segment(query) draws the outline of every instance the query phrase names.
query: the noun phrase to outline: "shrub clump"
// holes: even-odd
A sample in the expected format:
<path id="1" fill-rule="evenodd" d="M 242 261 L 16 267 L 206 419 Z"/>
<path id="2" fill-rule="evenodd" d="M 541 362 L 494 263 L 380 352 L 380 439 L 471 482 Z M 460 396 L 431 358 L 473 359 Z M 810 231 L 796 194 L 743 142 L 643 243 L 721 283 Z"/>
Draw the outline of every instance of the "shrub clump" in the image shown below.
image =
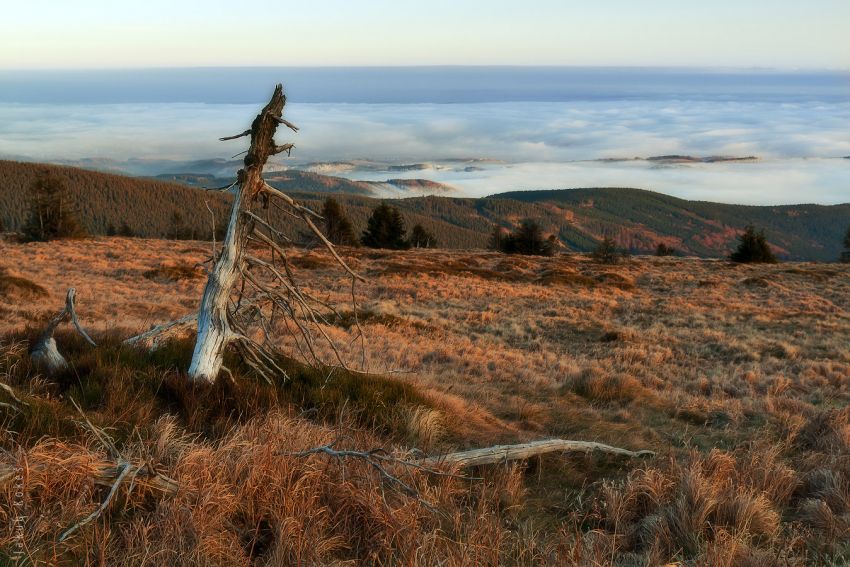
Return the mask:
<path id="1" fill-rule="evenodd" d="M 434 248 L 438 246 L 436 237 L 429 231 L 420 224 L 416 224 L 411 231 L 410 244 L 413 248 Z"/>
<path id="2" fill-rule="evenodd" d="M 536 222 L 526 218 L 514 232 L 507 232 L 498 226 L 494 227 L 489 244 L 490 249 L 510 254 L 534 255 L 539 256 L 554 256 L 559 246 L 558 238 L 554 235 L 544 238 L 542 230 Z"/>
<path id="3" fill-rule="evenodd" d="M 677 251 L 676 249 L 662 242 L 657 245 L 656 250 L 656 256 L 660 257 L 671 256 L 676 255 Z"/>
<path id="4" fill-rule="evenodd" d="M 626 258 L 626 254 L 618 249 L 615 242 L 611 237 L 605 236 L 598 244 L 596 248 L 591 252 L 590 256 L 594 261 L 605 264 L 617 264 Z"/>

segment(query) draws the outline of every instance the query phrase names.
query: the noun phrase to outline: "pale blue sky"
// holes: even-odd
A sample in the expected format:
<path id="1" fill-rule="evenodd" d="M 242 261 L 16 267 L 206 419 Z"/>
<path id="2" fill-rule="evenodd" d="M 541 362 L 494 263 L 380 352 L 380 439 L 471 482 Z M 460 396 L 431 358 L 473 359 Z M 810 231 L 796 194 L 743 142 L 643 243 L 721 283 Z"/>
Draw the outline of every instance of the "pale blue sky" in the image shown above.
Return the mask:
<path id="1" fill-rule="evenodd" d="M 3 3 L 0 39 L 0 69 L 277 65 L 587 65 L 752 67 L 850 69 L 850 0 L 455 0 L 299 0 L 205 0 L 201 1 L 149 0 L 129 2 L 98 0 L 25 0 Z"/>

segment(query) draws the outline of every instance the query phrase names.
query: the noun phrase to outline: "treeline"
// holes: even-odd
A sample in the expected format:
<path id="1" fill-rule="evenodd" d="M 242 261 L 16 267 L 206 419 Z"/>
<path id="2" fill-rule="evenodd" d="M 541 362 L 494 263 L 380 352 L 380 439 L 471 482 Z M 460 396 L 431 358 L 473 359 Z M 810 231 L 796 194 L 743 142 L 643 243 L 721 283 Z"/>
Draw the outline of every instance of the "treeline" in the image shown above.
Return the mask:
<path id="1" fill-rule="evenodd" d="M 738 244 L 737 237 L 749 223 L 765 231 L 775 254 L 783 259 L 836 260 L 842 253 L 842 240 L 850 219 L 850 205 L 816 206 L 755 207 L 686 201 L 648 191 L 614 188 L 504 193 L 481 199 L 434 197 L 387 199 L 382 202 L 398 210 L 410 237 L 415 226 L 439 238 L 439 245 L 448 248 L 486 248 L 495 226 L 513 233 L 524 219 L 532 219 L 546 237 L 554 235 L 563 250 L 586 252 L 594 251 L 604 238 L 610 239 L 616 248 L 626 253 L 694 255 L 708 257 L 727 257 Z M 79 224 L 92 235 L 130 235 L 151 238 L 207 239 L 225 226 L 230 196 L 175 183 L 49 165 L 0 161 L 0 230 L 22 231 L 32 200 L 31 187 L 38 178 L 46 175 L 63 180 L 69 197 L 79 212 Z M 339 178 L 296 172 L 272 173 L 273 183 L 293 195 L 314 210 L 321 210 L 328 192 L 294 192 L 295 186 L 342 188 L 346 191 L 359 191 L 364 188 L 341 186 Z M 353 193 L 332 195 L 344 212 L 358 241 L 368 226 L 369 217 L 382 201 Z M 278 218 L 272 212 L 272 222 L 289 237 L 299 242 L 305 235 L 294 233 L 288 218 Z M 192 178 L 192 182 L 217 182 L 222 180 Z"/>
<path id="2" fill-rule="evenodd" d="M 29 218 L 33 197 L 33 187 L 42 179 L 49 178 L 61 184 L 66 203 L 73 208 L 81 228 L 87 233 L 95 235 L 106 235 L 109 227 L 140 237 L 153 238 L 164 238 L 175 229 L 174 222 L 177 217 L 181 219 L 179 230 L 183 235 L 204 239 L 211 239 L 213 215 L 217 226 L 224 224 L 229 207 L 229 197 L 218 193 L 206 192 L 176 184 L 90 171 L 68 167 L 27 163 L 0 161 L 0 220 L 5 231 L 21 231 Z M 207 209 L 207 205 L 213 211 L 212 216 Z"/>
<path id="3" fill-rule="evenodd" d="M 502 193 L 493 197 L 522 201 L 525 205 L 547 203 L 574 215 L 589 233 L 611 236 L 620 247 L 635 252 L 650 252 L 662 240 L 675 247 L 682 253 L 708 257 L 725 256 L 737 245 L 737 235 L 750 224 L 763 229 L 779 256 L 787 259 L 832 261 L 841 254 L 841 242 L 850 220 L 850 204 L 825 206 L 819 205 L 748 206 L 685 200 L 649 191 L 629 188 L 589 188 L 546 191 L 529 191 Z"/>
<path id="4" fill-rule="evenodd" d="M 0 161 L 0 231 L 22 232 L 29 218 L 34 200 L 33 189 L 41 180 L 50 179 L 59 184 L 64 203 L 72 209 L 83 232 L 92 235 L 110 235 L 155 238 L 211 240 L 215 230 L 219 240 L 226 225 L 231 199 L 230 195 L 147 178 L 135 178 L 62 166 L 6 161 Z M 439 219 L 399 205 L 408 200 L 395 200 L 390 203 L 398 209 L 406 227 L 414 228 L 418 226 L 428 234 L 440 234 L 440 245 L 451 248 L 485 248 L 487 240 L 487 229 L 480 232 Z M 366 229 L 369 218 L 380 201 L 372 198 L 353 195 L 335 195 L 358 238 Z M 294 229 L 289 217 L 275 211 L 269 211 L 272 224 L 296 242 L 308 241 L 310 236 Z M 322 209 L 326 195 L 313 193 L 291 193 L 316 212 Z"/>
<path id="5" fill-rule="evenodd" d="M 408 237 L 406 223 L 399 209 L 384 203 L 379 204 L 372 212 L 367 221 L 366 228 L 359 237 L 355 232 L 354 226 L 339 203 L 335 198 L 329 197 L 324 201 L 321 211 L 324 233 L 333 244 L 344 246 L 363 246 L 388 249 L 435 248 L 440 244 L 434 234 L 420 224 L 414 225 Z"/>

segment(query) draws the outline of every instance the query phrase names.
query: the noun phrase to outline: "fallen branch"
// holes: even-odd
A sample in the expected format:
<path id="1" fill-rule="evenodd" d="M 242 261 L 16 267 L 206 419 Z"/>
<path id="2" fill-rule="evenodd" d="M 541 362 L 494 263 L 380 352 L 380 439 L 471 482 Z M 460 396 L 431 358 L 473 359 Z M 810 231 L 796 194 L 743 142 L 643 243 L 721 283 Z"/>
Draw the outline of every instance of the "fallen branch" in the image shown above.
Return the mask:
<path id="1" fill-rule="evenodd" d="M 59 538 L 59 543 L 61 543 L 81 527 L 100 516 L 100 515 L 108 506 L 123 481 L 130 471 L 131 467 L 128 463 L 123 463 L 120 468 L 120 472 L 112 486 L 106 498 L 97 509 L 84 519 L 67 529 Z"/>
<path id="2" fill-rule="evenodd" d="M 29 405 L 20 399 L 19 399 L 12 387 L 4 383 L 0 383 L 0 390 L 4 391 L 6 394 L 19 404 L 24 405 Z"/>
<path id="3" fill-rule="evenodd" d="M 155 326 L 146 332 L 126 339 L 122 342 L 123 345 L 132 346 L 145 346 L 152 351 L 157 349 L 163 341 L 172 336 L 195 325 L 198 317 L 197 313 L 192 313 L 179 319 Z"/>
<path id="4" fill-rule="evenodd" d="M 386 450 L 379 448 L 366 451 L 336 449 L 332 448 L 336 442 L 298 452 L 278 453 L 283 456 L 302 457 L 318 454 L 323 454 L 336 459 L 343 460 L 350 458 L 361 461 L 367 464 L 379 474 L 380 478 L 410 497 L 415 499 L 427 508 L 433 512 L 438 512 L 434 505 L 421 498 L 417 490 L 387 470 L 386 465 L 395 465 L 411 469 L 415 469 L 432 475 L 447 476 L 469 480 L 480 480 L 482 479 L 465 476 L 426 467 L 419 463 L 390 455 Z"/>
<path id="5" fill-rule="evenodd" d="M 482 465 L 496 464 L 518 460 L 524 460 L 544 454 L 558 452 L 583 452 L 587 453 L 598 452 L 623 456 L 631 458 L 654 456 L 654 452 L 646 450 L 632 451 L 595 442 L 554 439 L 548 439 L 513 445 L 500 445 L 446 454 L 429 458 L 423 461 L 424 466 L 435 466 L 443 464 L 464 468 Z"/>
<path id="6" fill-rule="evenodd" d="M 107 452 L 108 458 L 90 468 L 89 475 L 96 484 L 109 486 L 110 490 L 97 509 L 83 519 L 64 531 L 59 538 L 60 543 L 64 541 L 79 529 L 98 517 L 106 510 L 125 481 L 131 479 L 127 491 L 128 497 L 136 487 L 143 493 L 147 491 L 155 491 L 170 496 L 176 494 L 178 487 L 177 483 L 168 477 L 156 472 L 150 463 L 144 462 L 137 465 L 122 456 L 113 441 L 105 431 L 93 425 L 76 402 L 70 397 L 71 402 L 83 419 L 82 425 L 94 435 Z M 30 474 L 35 473 L 49 476 L 66 468 L 66 464 L 60 459 L 56 460 L 51 456 L 42 455 L 42 460 L 36 461 L 26 460 L 26 469 Z M 22 469 L 13 458 L 11 462 L 0 462 L 0 488 L 11 482 L 18 482 Z"/>
<path id="7" fill-rule="evenodd" d="M 91 476 L 95 483 L 102 486 L 113 486 L 125 465 L 129 465 L 134 472 L 134 487 L 143 492 L 153 491 L 168 496 L 176 494 L 178 490 L 178 483 L 167 476 L 157 472 L 150 467 L 148 463 L 143 462 L 135 464 L 122 460 L 114 461 L 105 459 L 95 466 Z M 16 475 L 20 473 L 22 468 L 13 463 L 0 462 L 0 488 L 12 483 Z M 57 463 L 49 462 L 34 462 L 30 461 L 27 465 L 27 470 L 34 474 L 57 475 Z"/>
<path id="8" fill-rule="evenodd" d="M 350 459 L 359 460 L 367 464 L 377 471 L 381 478 L 405 494 L 418 500 L 430 509 L 434 510 L 433 506 L 422 499 L 414 488 L 386 469 L 386 465 L 394 465 L 418 470 L 428 474 L 454 477 L 466 480 L 482 480 L 478 478 L 455 474 L 445 469 L 446 465 L 456 469 L 527 459 L 544 454 L 555 452 L 600 452 L 633 458 L 651 456 L 656 453 L 647 450 L 633 451 L 593 442 L 550 439 L 514 445 L 501 445 L 453 453 L 422 459 L 415 461 L 390 455 L 386 450 L 381 448 L 364 451 L 340 449 L 333 448 L 336 442 L 298 452 L 278 453 L 283 456 L 306 457 L 311 455 L 322 454 L 341 460 Z"/>
<path id="9" fill-rule="evenodd" d="M 115 478 L 106 497 L 95 511 L 63 532 L 59 538 L 60 544 L 76 531 L 101 515 L 108 507 L 120 487 L 127 477 L 132 475 L 132 480 L 128 489 L 128 494 L 132 491 L 138 477 L 144 470 L 156 478 L 161 476 L 154 472 L 149 463 L 135 466 L 121 455 L 114 442 L 105 431 L 94 426 L 74 399 L 69 399 L 84 420 L 84 424 L 98 440 L 106 450 L 110 458 L 117 461 L 116 474 Z M 167 488 L 173 486 L 176 493 L 176 483 L 166 477 L 162 477 Z"/>

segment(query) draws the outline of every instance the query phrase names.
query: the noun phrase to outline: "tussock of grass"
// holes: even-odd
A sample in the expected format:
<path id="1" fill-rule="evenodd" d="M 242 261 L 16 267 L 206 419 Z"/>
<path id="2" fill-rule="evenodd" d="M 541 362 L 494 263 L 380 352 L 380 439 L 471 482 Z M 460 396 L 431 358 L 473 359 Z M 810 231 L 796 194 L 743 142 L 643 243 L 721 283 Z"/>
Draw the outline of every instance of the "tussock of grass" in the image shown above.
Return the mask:
<path id="1" fill-rule="evenodd" d="M 7 297 L 14 296 L 35 298 L 48 296 L 47 290 L 42 286 L 28 279 L 13 275 L 5 268 L 0 267 L 0 294 Z"/>
<path id="2" fill-rule="evenodd" d="M 312 270 L 331 267 L 335 265 L 333 258 L 323 255 L 313 253 L 311 254 L 307 254 L 294 256 L 288 260 L 297 268 Z"/>
<path id="3" fill-rule="evenodd" d="M 543 270 L 536 282 L 546 286 L 557 285 L 587 287 L 594 287 L 599 284 L 598 280 L 570 269 L 564 269 L 555 268 Z"/>
<path id="4" fill-rule="evenodd" d="M 198 265 L 184 264 L 177 264 L 175 265 L 162 265 L 156 268 L 143 272 L 144 277 L 151 280 L 165 282 L 176 282 L 184 280 L 190 280 L 202 278 L 204 275 L 203 269 Z"/>
<path id="5" fill-rule="evenodd" d="M 592 367 L 587 369 L 568 384 L 569 389 L 579 395 L 593 401 L 604 402 L 630 402 L 643 394 L 646 390 L 641 383 L 633 377 L 622 374 L 610 374 L 597 367 Z"/>

